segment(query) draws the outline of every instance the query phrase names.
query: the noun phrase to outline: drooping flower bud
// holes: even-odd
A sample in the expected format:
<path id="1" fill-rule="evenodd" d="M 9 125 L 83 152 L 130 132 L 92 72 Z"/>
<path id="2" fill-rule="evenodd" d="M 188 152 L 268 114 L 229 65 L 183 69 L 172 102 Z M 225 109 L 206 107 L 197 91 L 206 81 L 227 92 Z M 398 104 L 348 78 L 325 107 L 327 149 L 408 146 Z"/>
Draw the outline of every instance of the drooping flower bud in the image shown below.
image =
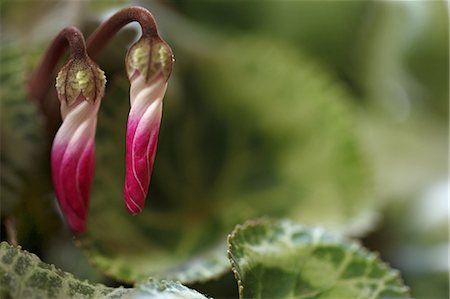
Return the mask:
<path id="1" fill-rule="evenodd" d="M 104 92 L 106 80 L 103 71 L 87 56 L 81 57 L 72 57 L 63 67 L 59 73 L 56 82 L 57 93 L 61 104 L 60 108 L 63 121 L 53 141 L 51 157 L 52 175 L 54 187 L 59 204 L 71 229 L 76 232 L 80 233 L 84 231 L 87 217 L 91 186 L 93 179 L 95 159 L 95 148 L 94 144 L 97 114 Z"/>
<path id="2" fill-rule="evenodd" d="M 126 59 L 126 67 L 131 84 L 130 91 L 130 103 L 131 107 L 128 119 L 126 142 L 126 175 L 124 193 L 126 207 L 131 214 L 136 214 L 142 211 L 148 191 L 153 165 L 155 158 L 162 112 L 162 101 L 166 91 L 168 79 L 172 71 L 173 57 L 170 47 L 158 37 L 143 37 L 129 49 Z"/>

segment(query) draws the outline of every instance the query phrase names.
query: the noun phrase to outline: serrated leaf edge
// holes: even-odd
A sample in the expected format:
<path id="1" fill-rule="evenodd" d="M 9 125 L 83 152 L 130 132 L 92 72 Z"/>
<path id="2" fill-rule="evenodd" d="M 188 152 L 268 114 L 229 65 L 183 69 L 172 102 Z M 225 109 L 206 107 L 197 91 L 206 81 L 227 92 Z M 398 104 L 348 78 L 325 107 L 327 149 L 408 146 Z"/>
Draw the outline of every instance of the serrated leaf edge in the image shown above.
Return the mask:
<path id="1" fill-rule="evenodd" d="M 241 231 L 262 225 L 273 225 L 273 226 L 285 224 L 300 227 L 309 230 L 315 231 L 321 234 L 325 233 L 326 231 L 320 227 L 306 226 L 293 222 L 287 219 L 274 219 L 265 217 L 263 218 L 259 218 L 246 221 L 245 223 L 236 225 L 233 231 L 228 235 L 227 240 L 228 245 L 227 254 L 231 265 L 231 269 L 238 285 L 239 298 L 244 298 L 244 285 L 239 272 L 237 259 L 232 255 L 232 248 L 234 239 Z M 410 288 L 406 286 L 398 270 L 391 267 L 389 263 L 381 260 L 379 252 L 372 252 L 368 250 L 357 240 L 351 240 L 333 233 L 327 232 L 327 234 L 333 237 L 334 242 L 329 243 L 323 242 L 326 245 L 340 245 L 355 251 L 359 251 L 369 259 L 373 259 L 372 262 L 377 263 L 390 274 L 389 279 L 396 279 L 402 286 L 403 290 L 408 297 L 411 298 Z M 315 238 L 314 237 L 313 243 L 319 239 Z"/>

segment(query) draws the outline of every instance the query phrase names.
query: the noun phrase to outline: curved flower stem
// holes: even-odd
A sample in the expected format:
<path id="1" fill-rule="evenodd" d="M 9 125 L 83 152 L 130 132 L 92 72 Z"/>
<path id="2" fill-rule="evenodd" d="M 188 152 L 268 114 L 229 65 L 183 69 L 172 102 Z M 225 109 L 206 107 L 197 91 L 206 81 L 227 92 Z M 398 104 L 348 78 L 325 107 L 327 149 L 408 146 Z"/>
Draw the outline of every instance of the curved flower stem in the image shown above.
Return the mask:
<path id="1" fill-rule="evenodd" d="M 80 30 L 73 26 L 64 28 L 55 38 L 52 43 L 48 48 L 41 63 L 33 74 L 28 86 L 28 93 L 31 98 L 36 101 L 41 102 L 46 95 L 50 87 L 54 81 L 53 73 L 59 60 L 68 46 L 70 50 L 71 56 L 75 58 L 80 58 L 87 55 L 86 49 L 86 45 L 84 37 Z"/>
<path id="2" fill-rule="evenodd" d="M 112 16 L 98 27 L 90 36 L 87 42 L 87 50 L 90 56 L 94 59 L 107 44 L 110 39 L 123 27 L 128 24 L 135 21 L 140 24 L 142 31 L 142 37 L 152 37 L 159 36 L 157 32 L 156 23 L 152 14 L 144 8 L 136 6 L 132 6 L 121 10 Z"/>

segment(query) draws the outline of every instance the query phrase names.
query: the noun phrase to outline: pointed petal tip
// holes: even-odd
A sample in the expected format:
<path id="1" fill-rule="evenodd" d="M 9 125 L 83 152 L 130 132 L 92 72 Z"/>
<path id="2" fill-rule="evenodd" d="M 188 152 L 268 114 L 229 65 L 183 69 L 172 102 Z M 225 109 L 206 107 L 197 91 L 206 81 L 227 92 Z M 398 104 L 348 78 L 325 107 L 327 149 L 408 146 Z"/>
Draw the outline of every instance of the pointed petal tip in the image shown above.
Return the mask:
<path id="1" fill-rule="evenodd" d="M 140 193 L 136 192 L 136 189 L 132 189 L 131 194 L 127 184 L 128 182 L 127 180 L 125 184 L 124 193 L 125 205 L 128 212 L 130 214 L 134 216 L 142 212 L 144 206 L 145 200 L 147 194 L 145 193 Z"/>
<path id="2" fill-rule="evenodd" d="M 85 233 L 86 229 L 86 219 L 82 221 L 74 221 L 68 220 L 68 223 L 69 227 L 74 234 L 81 234 Z"/>
<path id="3" fill-rule="evenodd" d="M 130 210 L 130 209 L 127 205 L 127 209 L 126 209 L 129 215 L 130 214 L 132 216 L 136 216 L 140 214 L 142 211 L 143 210 L 135 211 Z"/>

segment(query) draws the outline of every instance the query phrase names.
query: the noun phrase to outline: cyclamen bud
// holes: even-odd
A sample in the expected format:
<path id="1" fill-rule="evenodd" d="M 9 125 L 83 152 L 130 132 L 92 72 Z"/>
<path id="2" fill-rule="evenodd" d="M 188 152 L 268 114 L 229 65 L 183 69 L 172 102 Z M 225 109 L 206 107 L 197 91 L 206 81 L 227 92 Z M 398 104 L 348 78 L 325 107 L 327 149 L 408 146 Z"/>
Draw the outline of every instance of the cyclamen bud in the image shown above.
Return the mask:
<path id="1" fill-rule="evenodd" d="M 150 179 L 155 158 L 162 112 L 162 101 L 166 91 L 168 79 L 172 71 L 173 57 L 170 47 L 158 37 L 148 37 L 144 36 L 129 49 L 126 59 L 126 67 L 131 84 L 130 91 L 130 111 L 128 119 L 126 142 L 126 175 L 124 193 L 126 207 L 131 214 L 136 214 L 142 211 L 147 196 Z"/>
<path id="2" fill-rule="evenodd" d="M 59 73 L 56 82 L 57 93 L 61 104 L 60 108 L 63 122 L 56 135 L 53 142 L 51 156 L 52 176 L 57 199 L 71 229 L 79 234 L 85 230 L 86 221 L 88 210 L 91 186 L 93 181 L 95 158 L 95 148 L 94 144 L 97 116 L 101 100 L 104 94 L 106 79 L 103 71 L 86 55 L 81 57 L 72 57 L 63 67 Z"/>

